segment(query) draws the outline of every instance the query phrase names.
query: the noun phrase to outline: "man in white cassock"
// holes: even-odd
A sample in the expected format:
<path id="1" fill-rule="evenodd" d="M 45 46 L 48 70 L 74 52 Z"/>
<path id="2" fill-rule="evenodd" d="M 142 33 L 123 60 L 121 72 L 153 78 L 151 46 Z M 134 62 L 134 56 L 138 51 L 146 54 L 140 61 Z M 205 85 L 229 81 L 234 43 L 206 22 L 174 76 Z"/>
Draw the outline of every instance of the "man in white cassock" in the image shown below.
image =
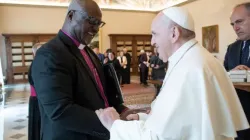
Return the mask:
<path id="1" fill-rule="evenodd" d="M 160 12 L 154 20 L 152 24 L 152 43 L 158 50 L 160 58 L 165 62 L 169 62 L 168 70 L 164 80 L 162 88 L 158 96 L 153 102 L 151 106 L 151 112 L 147 114 L 140 113 L 127 116 L 130 121 L 121 121 L 117 112 L 112 108 L 101 109 L 96 111 L 99 118 L 102 123 L 110 132 L 111 140 L 232 140 L 237 136 L 236 131 L 250 128 L 232 83 L 220 62 L 195 40 L 194 26 L 194 22 L 187 10 L 177 7 L 171 7 Z"/>

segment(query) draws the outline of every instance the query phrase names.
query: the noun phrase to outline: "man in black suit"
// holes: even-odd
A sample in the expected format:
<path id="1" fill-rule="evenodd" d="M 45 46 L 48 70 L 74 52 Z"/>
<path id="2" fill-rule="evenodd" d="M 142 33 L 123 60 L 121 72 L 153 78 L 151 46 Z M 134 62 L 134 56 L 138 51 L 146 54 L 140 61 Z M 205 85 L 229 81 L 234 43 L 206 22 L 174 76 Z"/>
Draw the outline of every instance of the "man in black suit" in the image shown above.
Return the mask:
<path id="1" fill-rule="evenodd" d="M 127 109 L 116 97 L 110 97 L 111 93 L 106 92 L 105 85 L 105 80 L 102 66 L 98 58 L 91 49 L 87 46 L 98 31 L 105 23 L 101 21 L 102 15 L 97 3 L 91 0 L 73 0 L 69 6 L 66 18 L 63 26 L 55 38 L 43 45 L 37 52 L 31 67 L 31 74 L 29 78 L 33 81 L 38 100 L 41 117 L 41 140 L 100 140 L 109 139 L 109 133 L 99 120 L 95 112 L 98 108 L 114 107 L 120 114 Z"/>
<path id="2" fill-rule="evenodd" d="M 227 71 L 234 70 L 250 70 L 250 59 L 249 61 L 250 53 L 249 49 L 250 47 L 250 2 L 238 5 L 235 7 L 231 16 L 231 24 L 236 33 L 238 37 L 237 41 L 228 46 L 227 52 L 225 56 L 224 66 Z M 248 120 L 249 123 L 250 121 L 250 92 L 249 92 L 242 90 L 236 89 L 238 96 L 240 100 L 245 113 Z M 250 129 L 238 132 L 238 138 L 235 140 L 250 140 Z"/>
<path id="3" fill-rule="evenodd" d="M 165 69 L 166 67 L 166 63 L 163 62 L 159 57 L 159 53 L 158 53 L 156 48 L 154 48 L 154 54 L 150 59 L 150 66 L 152 69 L 152 79 L 155 80 L 159 80 L 163 81 L 166 73 Z M 154 97 L 157 97 L 160 91 L 161 85 L 155 84 L 156 92 L 156 96 Z"/>
<path id="4" fill-rule="evenodd" d="M 148 86 L 147 79 L 148 81 L 148 67 L 149 65 L 148 60 L 149 62 L 147 55 L 144 50 L 141 50 L 141 54 L 139 59 L 140 65 L 140 80 L 141 82 L 145 87 Z"/>
<path id="5" fill-rule="evenodd" d="M 127 48 L 125 47 L 123 48 L 124 56 L 126 57 L 127 61 L 127 63 L 124 74 L 124 83 L 126 84 L 130 84 L 130 75 L 131 61 L 131 55 L 127 52 Z"/>

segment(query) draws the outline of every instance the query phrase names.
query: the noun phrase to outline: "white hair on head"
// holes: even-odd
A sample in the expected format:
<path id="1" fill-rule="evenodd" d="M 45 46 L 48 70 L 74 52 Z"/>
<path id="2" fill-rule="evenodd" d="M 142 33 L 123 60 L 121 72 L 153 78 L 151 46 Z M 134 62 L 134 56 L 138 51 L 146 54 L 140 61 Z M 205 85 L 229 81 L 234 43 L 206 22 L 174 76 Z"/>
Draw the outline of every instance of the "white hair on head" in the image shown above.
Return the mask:
<path id="1" fill-rule="evenodd" d="M 141 51 L 140 49 L 140 53 L 144 53 L 146 52 L 142 49 Z"/>
<path id="2" fill-rule="evenodd" d="M 32 50 L 33 54 L 35 55 L 37 50 L 44 44 L 39 43 L 35 43 L 37 44 L 33 45 Z"/>

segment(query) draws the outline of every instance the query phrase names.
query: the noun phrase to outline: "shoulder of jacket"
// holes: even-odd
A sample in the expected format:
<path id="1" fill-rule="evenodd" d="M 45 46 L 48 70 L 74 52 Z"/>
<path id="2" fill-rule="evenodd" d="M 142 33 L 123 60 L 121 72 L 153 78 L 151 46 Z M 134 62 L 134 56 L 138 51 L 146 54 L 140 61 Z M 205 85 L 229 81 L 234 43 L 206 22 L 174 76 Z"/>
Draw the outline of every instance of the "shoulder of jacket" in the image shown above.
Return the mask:
<path id="1" fill-rule="evenodd" d="M 239 45 L 243 42 L 239 40 L 236 41 L 228 45 L 228 47 L 232 48 L 233 47 L 238 47 L 238 45 Z"/>

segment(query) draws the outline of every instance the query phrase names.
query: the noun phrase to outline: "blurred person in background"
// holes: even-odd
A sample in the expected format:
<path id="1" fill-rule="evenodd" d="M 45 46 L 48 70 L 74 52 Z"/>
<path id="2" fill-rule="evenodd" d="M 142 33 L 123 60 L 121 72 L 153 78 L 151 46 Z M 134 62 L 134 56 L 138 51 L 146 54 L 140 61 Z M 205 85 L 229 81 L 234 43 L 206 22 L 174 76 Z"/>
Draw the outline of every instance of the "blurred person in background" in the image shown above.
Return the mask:
<path id="1" fill-rule="evenodd" d="M 125 78 L 126 74 L 125 76 L 127 65 L 127 60 L 126 55 L 125 57 L 123 51 L 121 51 L 120 50 L 119 55 L 117 58 L 120 64 L 121 70 L 121 78 L 122 76 L 121 81 L 121 85 L 124 85 L 125 81 Z"/>
<path id="2" fill-rule="evenodd" d="M 98 57 L 101 63 L 103 63 L 105 58 L 104 54 L 100 53 L 99 48 L 99 41 L 95 41 L 91 43 L 90 42 L 90 47 Z"/>

